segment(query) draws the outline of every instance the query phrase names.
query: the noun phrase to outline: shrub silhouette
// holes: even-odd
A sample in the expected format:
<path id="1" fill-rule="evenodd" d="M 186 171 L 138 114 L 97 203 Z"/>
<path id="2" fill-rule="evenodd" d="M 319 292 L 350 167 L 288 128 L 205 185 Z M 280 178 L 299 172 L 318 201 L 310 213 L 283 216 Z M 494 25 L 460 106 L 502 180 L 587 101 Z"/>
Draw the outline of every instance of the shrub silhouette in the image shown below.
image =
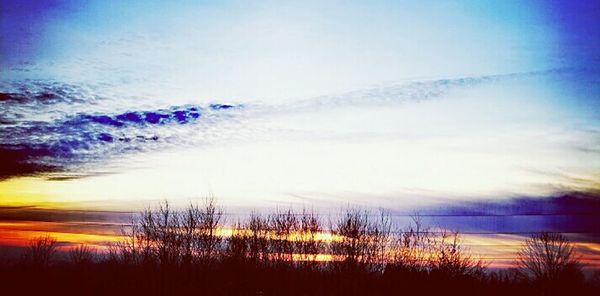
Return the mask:
<path id="1" fill-rule="evenodd" d="M 84 244 L 80 244 L 80 245 L 74 248 L 69 251 L 69 257 L 70 261 L 76 265 L 88 265 L 94 262 L 96 256 L 95 251 L 88 246 Z"/>
<path id="2" fill-rule="evenodd" d="M 28 264 L 38 267 L 45 267 L 49 266 L 56 252 L 56 247 L 57 243 L 56 239 L 49 236 L 44 236 L 33 239 L 30 243 L 24 255 L 23 260 Z"/>

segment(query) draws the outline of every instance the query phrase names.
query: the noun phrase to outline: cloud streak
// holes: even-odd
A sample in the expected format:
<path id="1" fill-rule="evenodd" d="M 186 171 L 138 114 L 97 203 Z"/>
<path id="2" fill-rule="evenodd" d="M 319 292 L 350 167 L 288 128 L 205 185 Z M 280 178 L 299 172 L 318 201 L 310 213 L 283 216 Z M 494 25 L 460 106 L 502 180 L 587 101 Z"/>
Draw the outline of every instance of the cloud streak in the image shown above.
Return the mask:
<path id="1" fill-rule="evenodd" d="M 0 171 L 0 180 L 18 176 L 44 175 L 51 180 L 66 180 L 101 173 L 93 169 L 95 165 L 113 157 L 139 152 L 160 150 L 172 147 L 187 147 L 209 142 L 214 137 L 227 137 L 233 133 L 243 133 L 244 126 L 228 127 L 220 124 L 278 115 L 361 106 L 375 107 L 419 102 L 440 98 L 451 92 L 490 83 L 539 76 L 570 74 L 571 70 L 550 71 L 404 82 L 333 95 L 320 97 L 277 105 L 267 105 L 249 102 L 244 104 L 212 103 L 186 104 L 157 108 L 158 103 L 145 107 L 149 101 L 144 99 L 111 97 L 105 93 L 106 86 L 73 85 L 51 81 L 31 80 L 0 84 L 0 161 L 5 164 Z"/>

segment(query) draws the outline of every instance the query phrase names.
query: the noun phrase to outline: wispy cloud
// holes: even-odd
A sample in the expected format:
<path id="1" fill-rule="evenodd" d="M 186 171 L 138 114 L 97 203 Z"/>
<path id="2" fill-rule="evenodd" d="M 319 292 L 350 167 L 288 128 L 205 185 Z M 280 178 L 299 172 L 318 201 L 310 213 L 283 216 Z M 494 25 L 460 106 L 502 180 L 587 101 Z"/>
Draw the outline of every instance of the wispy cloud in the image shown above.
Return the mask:
<path id="1" fill-rule="evenodd" d="M 65 180 L 110 172 L 96 170 L 93 165 L 115 156 L 139 152 L 160 150 L 174 147 L 191 146 L 210 141 L 211 137 L 222 137 L 237 131 L 227 130 L 241 127 L 218 127 L 221 123 L 272 116 L 349 107 L 374 107 L 419 102 L 440 98 L 452 91 L 503 81 L 539 76 L 570 74 L 573 70 L 557 70 L 551 71 L 413 81 L 390 84 L 334 95 L 324 96 L 276 105 L 268 105 L 250 102 L 242 104 L 224 103 L 187 104 L 171 106 L 157 107 L 142 98 L 128 98 L 110 97 L 106 91 L 110 86 L 71 85 L 54 81 L 31 80 L 15 81 L 0 85 L 0 159 L 4 164 L 0 170 L 0 180 L 17 176 L 45 174 L 52 180 Z"/>

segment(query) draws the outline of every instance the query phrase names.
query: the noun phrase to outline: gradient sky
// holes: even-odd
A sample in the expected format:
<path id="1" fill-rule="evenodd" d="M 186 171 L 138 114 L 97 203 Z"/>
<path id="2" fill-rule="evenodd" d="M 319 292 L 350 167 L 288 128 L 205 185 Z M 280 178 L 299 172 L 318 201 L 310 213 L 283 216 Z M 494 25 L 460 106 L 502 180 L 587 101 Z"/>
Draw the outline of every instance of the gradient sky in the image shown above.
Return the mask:
<path id="1" fill-rule="evenodd" d="M 332 209 L 347 205 L 382 206 L 398 211 L 477 202 L 510 203 L 527 196 L 541 201 L 531 208 L 544 211 L 545 198 L 571 192 L 597 195 L 600 187 L 600 1 L 430 1 L 425 5 L 420 1 L 260 1 L 0 1 L 0 205 L 113 210 L 131 210 L 164 199 L 182 203 L 212 194 L 226 207 L 261 208 L 282 205 Z M 543 230 L 544 224 L 558 231 L 588 231 L 593 219 L 574 224 L 546 221 L 493 224 L 491 231 Z M 0 223 L 14 216 L 0 213 Z M 454 226 L 472 230 L 465 221 Z M 598 216 L 598 207 L 592 207 L 592 217 Z M 13 233 L 21 229 L 7 222 Z"/>
<path id="2" fill-rule="evenodd" d="M 1 172 L 0 193 L 3 203 L 141 199 L 187 199 L 211 193 L 234 205 L 271 201 L 287 203 L 311 200 L 379 203 L 386 206 L 417 200 L 420 204 L 440 198 L 499 198 L 518 195 L 544 195 L 571 190 L 597 190 L 600 171 L 599 142 L 600 115 L 598 2 L 565 3 L 537 1 L 435 1 L 425 6 L 412 2 L 241 2 L 2 1 L 1 33 L 2 123 L 2 155 L 12 163 Z"/>

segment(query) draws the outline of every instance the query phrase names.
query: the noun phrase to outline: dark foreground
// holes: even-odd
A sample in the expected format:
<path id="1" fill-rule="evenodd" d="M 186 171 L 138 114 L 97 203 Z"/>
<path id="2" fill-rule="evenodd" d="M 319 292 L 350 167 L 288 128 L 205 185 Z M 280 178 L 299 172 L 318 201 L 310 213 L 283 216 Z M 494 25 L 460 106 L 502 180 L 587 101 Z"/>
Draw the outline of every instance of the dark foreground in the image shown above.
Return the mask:
<path id="1" fill-rule="evenodd" d="M 74 246 L 67 252 L 57 252 L 58 241 L 45 236 L 32 241 L 17 260 L 0 262 L 0 295 L 570 295 L 600 295 L 600 273 L 585 277 L 573 244 L 559 234 L 537 233 L 523 243 L 514 270 L 492 271 L 462 248 L 460 234 L 443 231 L 431 231 L 416 219 L 412 225 L 401 229 L 394 227 L 385 210 L 376 215 L 352 209 L 342 213 L 326 227 L 315 213 L 308 212 L 280 211 L 267 215 L 252 214 L 246 222 L 236 222 L 230 235 L 223 235 L 218 232 L 223 229 L 223 212 L 211 199 L 202 206 L 191 205 L 185 210 L 172 210 L 167 203 L 143 212 L 123 229 L 123 241 L 110 246 L 107 253 L 98 254 L 86 245 Z M 324 232 L 330 234 L 329 238 L 323 239 Z"/>
<path id="2" fill-rule="evenodd" d="M 600 295 L 599 285 L 576 278 L 559 280 L 554 282 L 535 282 L 520 278 L 516 274 L 506 273 L 490 273 L 477 276 L 471 275 L 455 275 L 438 272 L 411 271 L 390 266 L 382 273 L 373 273 L 346 265 L 318 264 L 294 267 L 284 264 L 265 265 L 229 260 L 205 266 L 167 267 L 132 265 L 109 262 L 74 264 L 65 263 L 43 268 L 19 265 L 5 266 L 0 269 L 0 282 L 2 286 L 2 295 Z"/>

